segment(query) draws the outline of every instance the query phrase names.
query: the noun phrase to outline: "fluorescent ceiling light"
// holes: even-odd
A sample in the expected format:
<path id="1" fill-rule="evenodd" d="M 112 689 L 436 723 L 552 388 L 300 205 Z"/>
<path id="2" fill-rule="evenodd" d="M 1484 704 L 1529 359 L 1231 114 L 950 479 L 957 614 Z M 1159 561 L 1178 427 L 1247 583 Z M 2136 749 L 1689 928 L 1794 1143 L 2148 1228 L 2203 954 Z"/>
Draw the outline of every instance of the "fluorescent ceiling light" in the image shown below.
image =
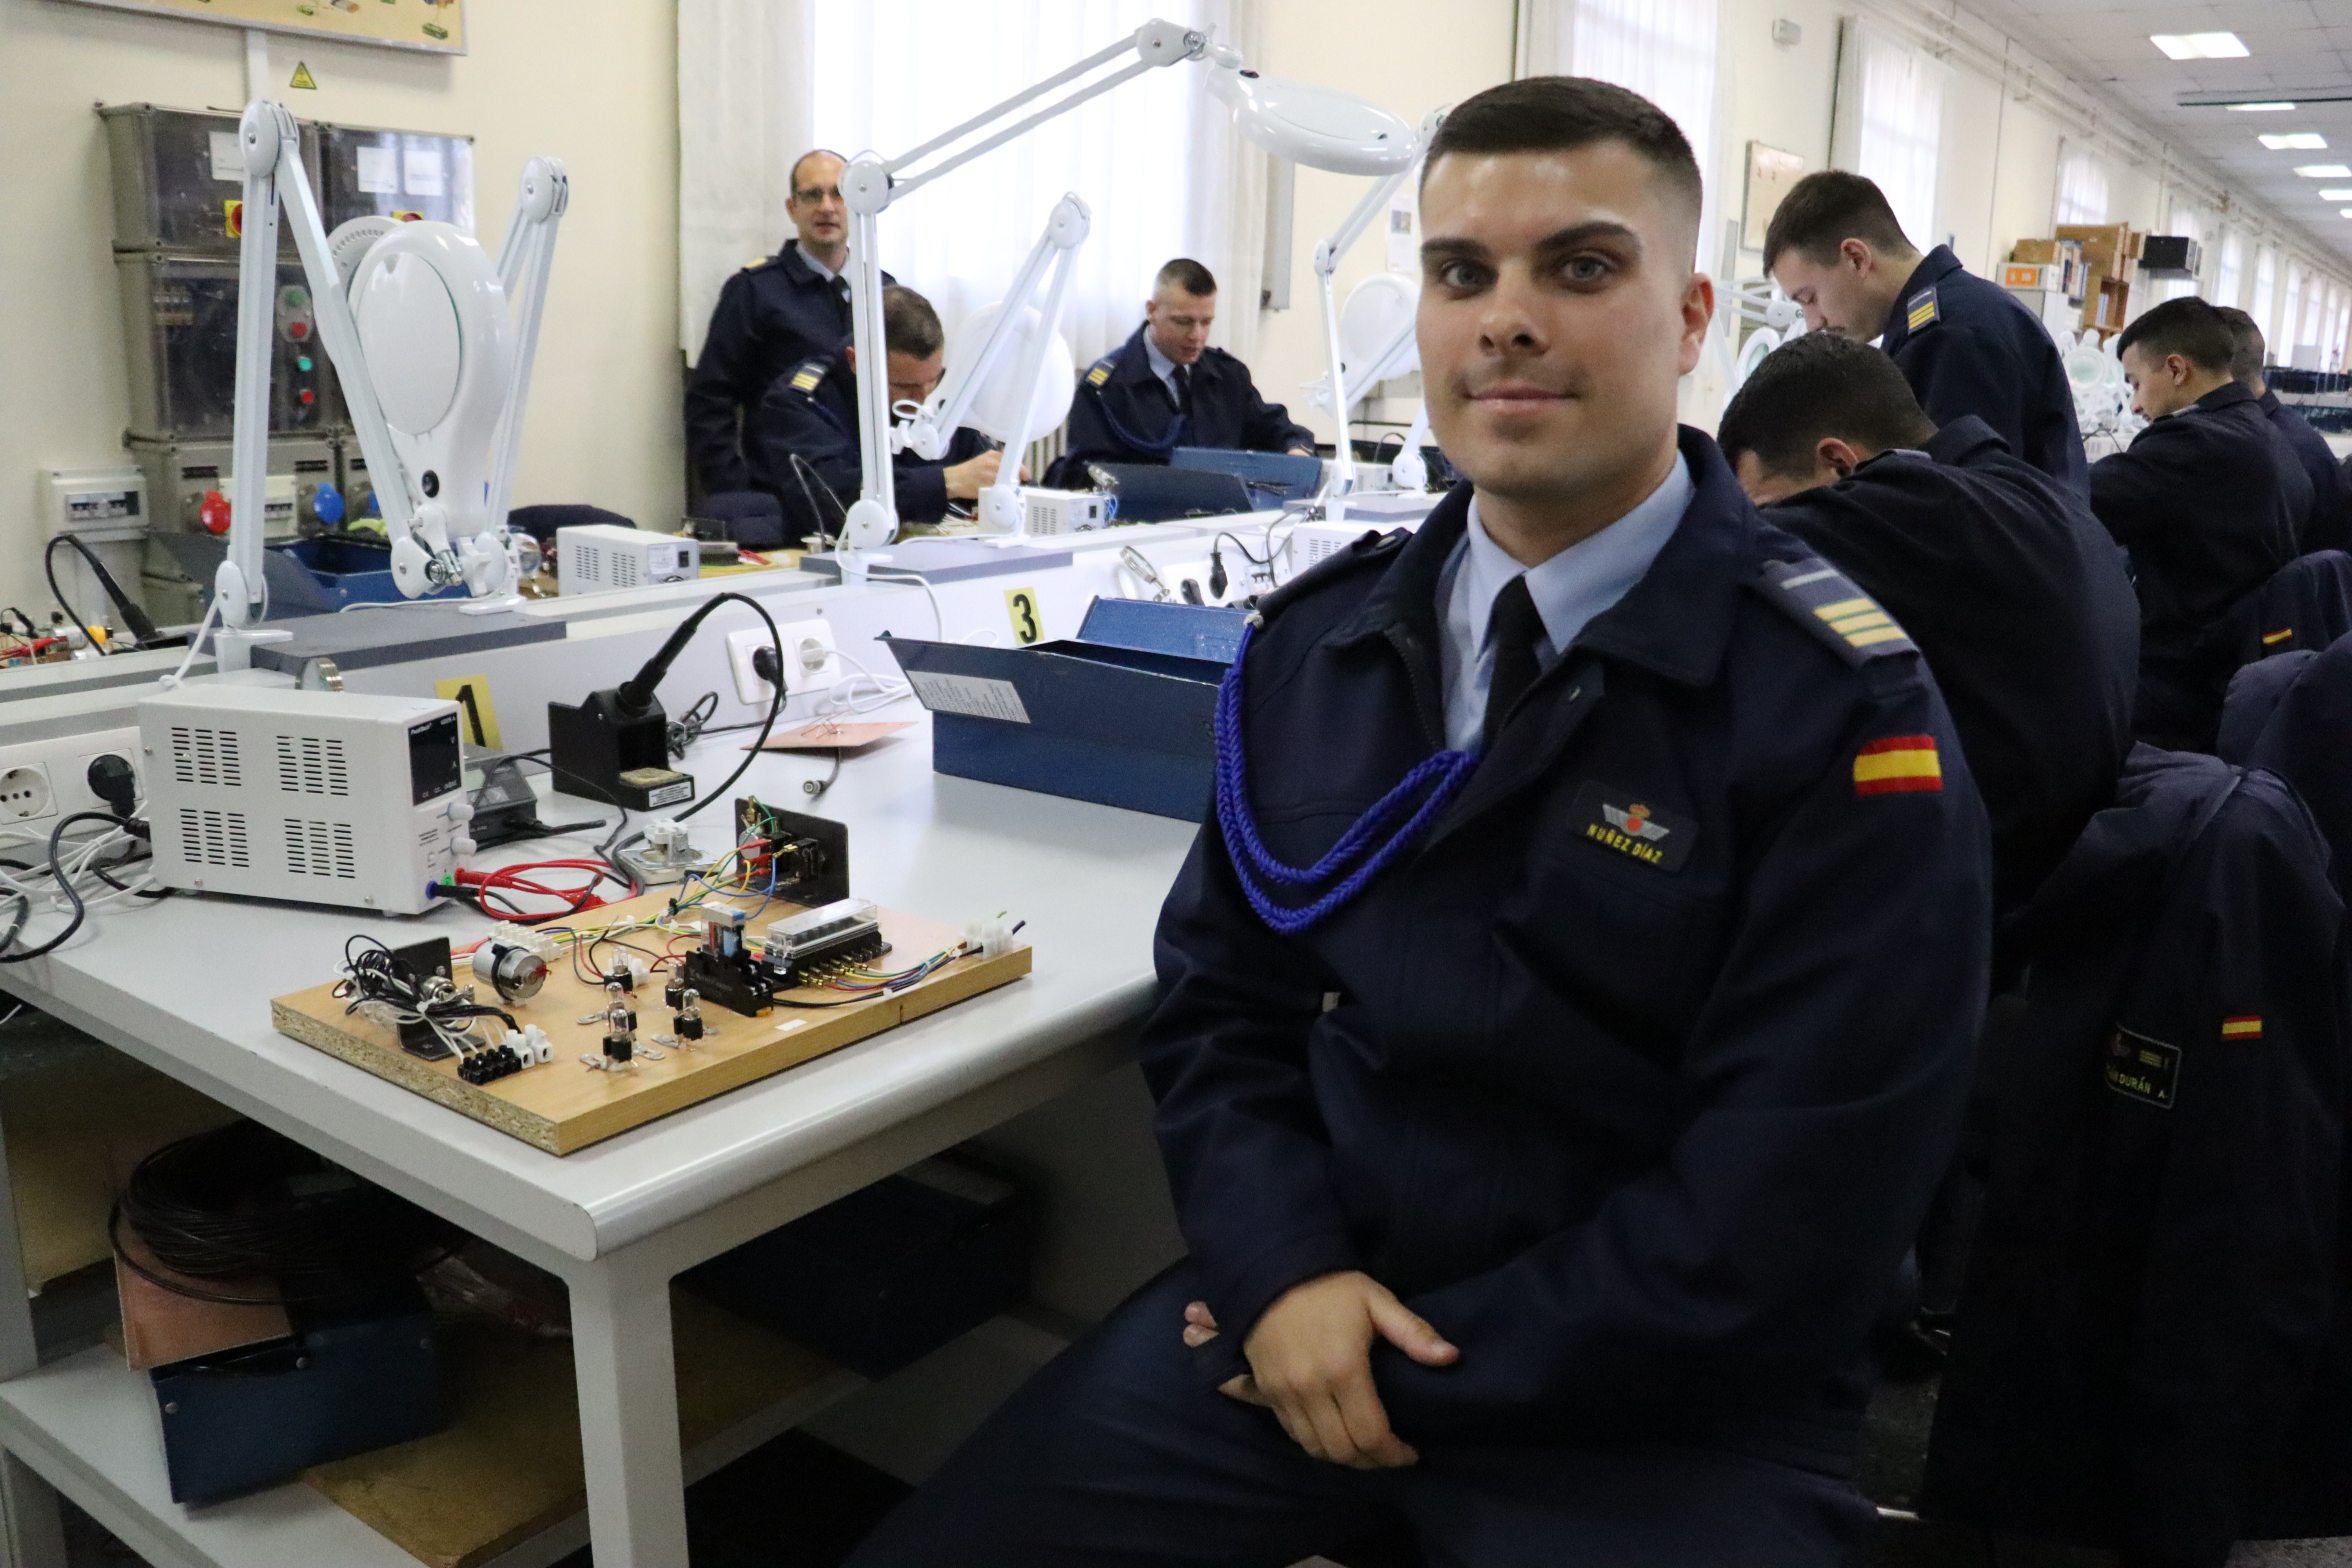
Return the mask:
<path id="1" fill-rule="evenodd" d="M 2251 51 L 2233 32 L 2209 32 L 2181 35 L 2152 35 L 2149 39 L 2168 58 L 2176 60 L 2207 58 L 2232 58 L 2248 57 Z"/>
<path id="2" fill-rule="evenodd" d="M 2322 189 L 2318 194 L 2321 200 L 2330 202 L 2352 202 L 2352 188 Z"/>
<path id="3" fill-rule="evenodd" d="M 2295 167 L 2294 173 L 2302 177 L 2324 179 L 2352 178 L 2352 165 L 2340 163 L 2303 165 Z"/>
<path id="4" fill-rule="evenodd" d="M 2282 134 L 2263 134 L 2258 138 L 2263 147 L 2271 151 L 2290 150 L 2324 150 L 2328 145 L 2324 136 L 2316 132 Z"/>
<path id="5" fill-rule="evenodd" d="M 2342 216 L 2347 219 L 2352 219 L 2352 207 L 2346 207 L 2339 210 Z"/>
<path id="6" fill-rule="evenodd" d="M 2272 112 L 2294 110 L 2297 106 L 2292 101 L 2273 101 L 2229 104 L 2225 107 L 2231 112 Z"/>

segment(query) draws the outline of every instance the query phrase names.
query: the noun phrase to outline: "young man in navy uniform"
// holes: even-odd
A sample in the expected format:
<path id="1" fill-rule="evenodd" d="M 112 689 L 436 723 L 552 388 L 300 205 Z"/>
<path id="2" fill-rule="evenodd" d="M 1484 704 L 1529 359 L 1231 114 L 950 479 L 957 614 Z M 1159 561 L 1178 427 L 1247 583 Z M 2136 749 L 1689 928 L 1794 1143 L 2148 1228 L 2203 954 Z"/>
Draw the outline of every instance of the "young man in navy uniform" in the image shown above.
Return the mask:
<path id="1" fill-rule="evenodd" d="M 2190 296 L 2162 302 L 2132 321 L 2118 338 L 2119 358 L 2134 394 L 2134 409 L 2152 421 L 2126 451 L 2103 458 L 2091 468 L 2091 506 L 2109 532 L 2130 552 L 2141 610 L 2141 673 L 2135 727 L 2141 739 L 2175 750 L 2210 751 L 2235 659 L 2233 641 L 2216 633 L 2231 608 L 2297 555 L 2296 528 L 2308 486 L 2253 395 L 2231 375 L 2235 340 L 2216 308 Z"/>
<path id="2" fill-rule="evenodd" d="M 806 360 L 773 384 L 746 428 L 746 453 L 752 486 L 776 495 L 782 507 L 788 540 L 837 531 L 848 507 L 863 489 L 861 424 L 855 381 L 856 350 L 845 344 L 830 355 Z M 951 500 L 972 501 L 999 474 L 1003 454 L 982 433 L 968 426 L 957 429 L 942 459 L 929 462 L 905 452 L 892 458 L 897 510 L 902 523 L 937 523 Z M 943 374 L 944 331 L 929 301 L 911 289 L 892 285 L 883 291 L 883 319 L 890 404 L 925 402 Z"/>
<path id="3" fill-rule="evenodd" d="M 2081 498 L 2018 458 L 1983 420 L 1966 415 L 1938 428 L 1919 406 L 1898 368 L 1881 353 L 1836 333 L 1808 333 L 1766 357 L 1731 402 L 1719 423 L 1717 443 L 1768 522 L 1791 532 L 1843 571 L 1891 614 L 1917 644 L 1947 702 L 1990 820 L 1996 910 L 2020 909 L 2073 846 L 2092 816 L 2110 804 L 2131 740 L 2138 656 L 2138 608 L 2122 553 Z"/>
<path id="4" fill-rule="evenodd" d="M 1377 1531 L 1411 1531 L 1432 1563 L 1586 1568 L 1827 1568 L 1873 1520 L 1851 1478 L 1871 1330 L 1894 1310 L 1900 1260 L 1953 1148 L 1985 986 L 1989 919 L 1986 823 L 1937 692 L 1903 630 L 1829 565 L 1760 521 L 1711 441 L 1675 424 L 1677 378 L 1697 362 L 1714 305 L 1711 281 L 1695 269 L 1700 177 L 1682 132 L 1643 99 L 1597 81 L 1538 77 L 1476 94 L 1448 116 L 1425 165 L 1420 350 L 1435 436 L 1468 478 L 1414 534 L 1366 539 L 1268 597 L 1220 700 L 1217 801 L 1163 910 L 1156 944 L 1163 996 L 1139 1043 L 1189 1255 L 1026 1384 L 851 1561 L 858 1568 L 1037 1568 L 1286 1563 Z"/>
<path id="5" fill-rule="evenodd" d="M 2086 481 L 2086 463 L 2070 384 L 2050 332 L 2008 290 L 1967 272 L 1948 246 L 1919 256 L 1876 184 L 1856 174 L 1825 170 L 1807 175 L 1791 187 L 1768 226 L 1764 252 L 1765 269 L 1803 310 L 1810 331 L 1832 330 L 1864 341 L 1874 337 L 1903 371 L 1923 409 L 1939 426 L 1968 414 L 1982 418 L 2018 457 L 2081 493 Z"/>
<path id="6" fill-rule="evenodd" d="M 2297 409 L 2284 403 L 2267 385 L 2265 374 L 2266 342 L 2252 316 L 2237 308 L 2219 308 L 2218 312 L 2230 328 L 2233 338 L 2232 379 L 2252 394 L 2280 437 L 2295 466 L 2311 486 L 2312 497 L 2297 529 L 2297 545 L 2302 553 L 2352 549 L 2352 476 L 2340 465 L 2326 442 Z"/>
<path id="7" fill-rule="evenodd" d="M 792 168 L 786 210 L 797 232 L 773 258 L 749 265 L 727 280 L 714 310 L 704 347 L 690 374 L 684 403 L 688 457 L 707 496 L 757 487 L 751 484 L 739 434 L 777 379 L 809 358 L 828 356 L 849 340 L 847 213 L 838 187 L 845 161 L 828 150 L 806 153 Z"/>
<path id="8" fill-rule="evenodd" d="M 1053 481 L 1083 486 L 1085 462 L 1166 463 L 1178 446 L 1313 454 L 1313 434 L 1289 419 L 1286 406 L 1263 400 L 1242 361 L 1207 343 L 1217 306 L 1217 284 L 1206 267 L 1185 258 L 1163 265 L 1146 309 L 1146 319 L 1121 348 L 1099 359 L 1082 376 L 1069 418 L 1066 457 L 1057 464 Z"/>

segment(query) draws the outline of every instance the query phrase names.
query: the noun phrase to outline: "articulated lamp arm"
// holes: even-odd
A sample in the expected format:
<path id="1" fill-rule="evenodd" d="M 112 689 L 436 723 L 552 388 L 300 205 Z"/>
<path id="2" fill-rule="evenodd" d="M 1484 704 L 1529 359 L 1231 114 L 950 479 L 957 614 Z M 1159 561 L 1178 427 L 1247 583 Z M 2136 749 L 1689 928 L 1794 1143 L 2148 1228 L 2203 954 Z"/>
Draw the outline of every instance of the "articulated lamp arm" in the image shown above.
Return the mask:
<path id="1" fill-rule="evenodd" d="M 489 533 L 494 537 L 504 533 L 509 510 L 515 467 L 558 230 L 569 203 L 569 181 L 561 161 L 541 155 L 525 164 L 517 203 L 499 254 L 499 275 L 517 320 L 518 338 L 507 398 L 496 434 L 489 507 Z"/>

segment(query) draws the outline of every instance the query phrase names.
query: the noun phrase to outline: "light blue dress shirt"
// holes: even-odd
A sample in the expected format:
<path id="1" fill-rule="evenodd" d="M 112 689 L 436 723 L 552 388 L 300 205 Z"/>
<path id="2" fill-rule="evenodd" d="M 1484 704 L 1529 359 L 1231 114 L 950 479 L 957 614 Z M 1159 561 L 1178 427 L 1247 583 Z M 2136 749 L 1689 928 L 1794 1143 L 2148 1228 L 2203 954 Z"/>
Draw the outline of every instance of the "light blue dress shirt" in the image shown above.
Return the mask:
<path id="1" fill-rule="evenodd" d="M 1149 363 L 1151 373 L 1167 387 L 1171 399 L 1181 410 L 1181 397 L 1175 377 L 1176 363 L 1159 349 L 1148 330 L 1143 337 Z"/>
<path id="2" fill-rule="evenodd" d="M 1696 489 L 1687 463 L 1679 454 L 1670 473 L 1652 494 L 1622 518 L 1535 567 L 1524 568 L 1486 534 L 1474 497 L 1465 531 L 1442 574 L 1436 595 L 1441 611 L 1441 667 L 1447 744 L 1455 751 L 1475 751 L 1480 747 L 1495 653 L 1488 642 L 1492 605 L 1510 580 L 1522 574 L 1546 632 L 1536 648 L 1540 668 L 1547 671 L 1588 624 L 1618 603 L 1646 573 L 1685 513 Z"/>

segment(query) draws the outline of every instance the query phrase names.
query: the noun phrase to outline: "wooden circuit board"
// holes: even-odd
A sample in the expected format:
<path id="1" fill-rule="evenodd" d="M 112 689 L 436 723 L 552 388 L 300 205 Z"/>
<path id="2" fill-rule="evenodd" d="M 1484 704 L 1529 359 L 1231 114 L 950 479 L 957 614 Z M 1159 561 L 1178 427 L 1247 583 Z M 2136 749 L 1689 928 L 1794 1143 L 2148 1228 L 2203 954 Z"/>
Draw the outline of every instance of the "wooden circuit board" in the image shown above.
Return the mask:
<path id="1" fill-rule="evenodd" d="M 664 971 L 640 984 L 636 996 L 638 1059 L 625 1070 L 591 1070 L 579 1058 L 602 1057 L 604 988 L 580 980 L 568 957 L 552 961 L 544 987 L 528 1002 L 504 1005 L 520 1024 L 544 1028 L 553 1046 L 552 1059 L 479 1086 L 460 1079 L 456 1058 L 425 1061 L 400 1048 L 395 1030 L 352 1013 L 331 982 L 272 1000 L 273 1025 L 282 1033 L 551 1153 L 565 1154 L 1012 982 L 1030 972 L 1032 952 L 1023 945 L 992 958 L 966 957 L 949 963 L 913 985 L 820 1010 L 785 1006 L 752 1018 L 705 1001 L 706 1035 L 699 1042 L 663 1045 L 653 1037 L 671 1031 L 662 994 Z M 959 929 L 886 909 L 877 915 L 890 953 L 875 966 L 887 972 L 909 968 L 962 941 Z M 573 923 L 583 929 L 656 919 L 670 901 L 666 890 L 599 908 Z M 628 940 L 656 952 L 688 943 L 660 931 L 640 930 Z M 780 993 L 780 996 L 811 1002 L 842 1002 L 848 994 L 811 987 Z M 797 912 L 796 906 L 773 900 L 761 910 L 756 926 Z M 478 1000 L 498 1000 L 486 980 L 476 984 Z M 719 897 L 709 901 L 756 906 L 759 900 Z"/>

